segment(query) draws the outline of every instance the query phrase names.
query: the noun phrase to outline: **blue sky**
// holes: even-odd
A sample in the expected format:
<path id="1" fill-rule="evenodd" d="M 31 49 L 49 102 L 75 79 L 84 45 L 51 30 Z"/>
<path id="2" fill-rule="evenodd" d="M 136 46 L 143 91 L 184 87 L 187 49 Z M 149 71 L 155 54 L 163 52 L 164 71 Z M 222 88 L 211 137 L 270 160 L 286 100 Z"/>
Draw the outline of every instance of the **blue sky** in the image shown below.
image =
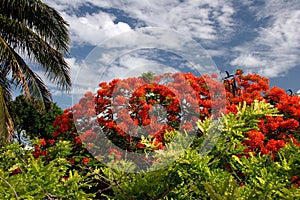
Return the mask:
<path id="1" fill-rule="evenodd" d="M 165 54 L 154 50 L 140 53 L 144 50 L 119 55 L 110 66 L 107 66 L 105 76 L 92 76 L 100 73 L 91 74 L 93 67 L 84 70 L 83 64 L 88 58 L 90 62 L 90 56 L 96 50 L 101 51 L 102 46 L 115 42 L 115 38 L 123 38 L 125 43 L 128 42 L 127 33 L 134 33 L 143 28 L 161 28 L 170 30 L 192 39 L 202 46 L 215 63 L 218 70 L 223 72 L 226 70 L 232 72 L 238 68 L 242 69 L 246 72 L 258 73 L 270 78 L 271 86 L 276 85 L 285 89 L 291 89 L 296 92 L 300 89 L 300 4 L 299 0 L 245 0 L 241 1 L 235 0 L 165 0 L 161 1 L 151 0 L 71 0 L 42 0 L 47 4 L 57 9 L 70 24 L 71 41 L 71 52 L 67 59 L 71 69 L 74 90 L 72 94 L 65 94 L 58 90 L 49 83 L 55 101 L 63 108 L 70 107 L 74 102 L 74 95 L 82 95 L 83 91 L 89 89 L 93 90 L 94 78 L 96 82 L 107 81 L 113 78 L 129 76 L 142 69 L 148 70 L 150 66 L 154 67 L 155 65 L 167 68 L 168 63 L 172 68 L 172 62 L 166 63 L 164 58 Z M 176 58 L 172 59 L 168 58 L 175 63 Z M 123 69 L 116 67 L 123 65 Z"/>

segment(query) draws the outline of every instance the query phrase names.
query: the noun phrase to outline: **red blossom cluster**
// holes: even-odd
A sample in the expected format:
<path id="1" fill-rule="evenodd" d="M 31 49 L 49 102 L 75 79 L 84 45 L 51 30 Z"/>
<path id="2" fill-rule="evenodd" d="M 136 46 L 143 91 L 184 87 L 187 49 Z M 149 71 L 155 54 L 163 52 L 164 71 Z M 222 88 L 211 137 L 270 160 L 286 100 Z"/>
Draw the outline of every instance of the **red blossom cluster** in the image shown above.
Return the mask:
<path id="1" fill-rule="evenodd" d="M 182 130 L 191 131 L 195 130 L 197 120 L 211 116 L 212 106 L 221 113 L 222 102 L 217 99 L 216 94 L 223 91 L 219 88 L 225 87 L 227 100 L 227 112 L 237 112 L 236 104 L 246 101 L 249 106 L 255 99 L 264 100 L 276 106 L 283 116 L 272 116 L 261 119 L 259 123 L 260 131 L 251 131 L 245 134 L 250 139 L 243 142 L 249 147 L 246 151 L 269 153 L 274 154 L 291 139 L 298 146 L 298 139 L 300 112 L 299 97 L 287 95 L 284 90 L 277 87 L 269 88 L 269 79 L 256 74 L 250 74 L 245 75 L 239 69 L 231 79 L 224 80 L 223 84 L 215 80 L 217 75 L 204 75 L 197 77 L 190 73 L 179 73 L 160 75 L 151 80 L 140 78 L 115 79 L 108 83 L 104 82 L 99 84 L 99 89 L 96 95 L 88 91 L 82 99 L 70 109 L 56 119 L 54 123 L 56 130 L 53 135 L 54 139 L 67 132 L 77 146 L 84 142 L 89 150 L 93 148 L 100 132 L 105 134 L 112 142 L 118 143 L 130 151 L 146 147 L 140 143 L 142 135 L 151 136 L 153 141 L 158 148 L 164 148 L 164 134 L 166 130 Z M 76 123 L 76 129 L 83 133 L 77 134 L 74 128 L 73 117 Z M 218 96 L 224 97 L 225 93 Z M 97 121 L 93 120 L 96 115 Z M 213 103 L 211 97 L 215 98 Z"/>
<path id="2" fill-rule="evenodd" d="M 97 92 L 95 99 L 95 108 L 98 119 L 98 123 L 106 136 L 115 143 L 119 143 L 129 151 L 140 149 L 146 147 L 141 142 L 141 136 L 147 137 L 151 136 L 152 144 L 158 149 L 163 149 L 165 145 L 164 134 L 167 131 L 178 130 L 190 132 L 195 130 L 197 120 L 203 119 L 211 114 L 212 102 L 210 96 L 213 91 L 208 91 L 208 85 L 214 86 L 210 88 L 216 92 L 222 90 L 222 86 L 210 76 L 205 76 L 197 77 L 189 73 L 184 74 L 179 73 L 156 76 L 153 80 L 147 80 L 143 78 L 130 78 L 123 80 L 115 79 L 109 83 L 103 82 L 99 84 L 100 88 Z M 218 108 L 222 106 L 215 103 L 214 107 Z M 81 112 L 79 114 L 83 114 L 82 119 L 88 116 Z"/>
<path id="3" fill-rule="evenodd" d="M 246 147 L 244 156 L 249 156 L 248 151 L 254 155 L 259 152 L 270 155 L 274 158 L 279 150 L 292 140 L 295 145 L 299 145 L 300 97 L 295 95 L 288 95 L 286 91 L 277 87 L 269 88 L 269 79 L 256 74 L 250 74 L 244 75 L 240 69 L 230 78 L 225 78 L 222 83 L 216 81 L 217 75 L 204 75 L 197 77 L 190 73 L 179 73 L 160 75 L 151 79 L 139 78 L 115 79 L 108 83 L 104 82 L 100 83 L 96 94 L 89 92 L 76 104 L 71 109 L 67 109 L 62 115 L 57 117 L 54 123 L 55 129 L 52 139 L 45 140 L 41 139 L 41 143 L 34 153 L 36 157 L 48 153 L 43 151 L 48 145 L 53 145 L 57 139 L 71 140 L 77 148 L 84 144 L 87 149 L 100 157 L 100 153 L 95 152 L 98 147 L 103 145 L 102 134 L 119 147 L 131 151 L 139 151 L 146 147 L 141 141 L 141 136 L 150 137 L 154 149 L 165 149 L 164 135 L 166 131 L 175 130 L 191 132 L 197 132 L 200 137 L 202 133 L 197 129 L 196 122 L 212 115 L 218 116 L 223 112 L 237 112 L 237 105 L 244 101 L 249 105 L 256 100 L 263 100 L 275 106 L 279 111 L 280 116 L 270 116 L 262 118 L 258 123 L 259 130 L 252 130 L 244 134 L 248 139 L 242 142 Z M 108 151 L 115 155 L 117 159 L 121 159 L 122 153 L 118 150 L 107 146 Z M 226 97 L 226 110 L 222 110 L 223 104 L 224 97 Z M 80 161 L 85 164 L 88 159 Z M 70 162 L 75 162 L 71 158 Z"/>
<path id="4" fill-rule="evenodd" d="M 275 86 L 270 89 L 269 86 L 269 80 L 266 78 L 256 74 L 243 75 L 243 71 L 238 70 L 232 79 L 225 82 L 225 85 L 227 93 L 227 106 L 228 112 L 237 112 L 236 105 L 241 102 L 246 101 L 249 106 L 255 99 L 260 100 L 264 100 L 277 108 L 282 116 L 269 116 L 261 119 L 259 123 L 259 131 L 253 130 L 247 133 L 248 138 L 249 140 L 244 141 L 244 145 L 249 146 L 244 152 L 252 152 L 256 153 L 260 152 L 264 154 L 269 154 L 274 158 L 275 154 L 287 143 L 291 141 L 296 145 L 298 145 L 300 126 L 299 128 L 300 97 L 296 95 L 288 95 L 285 90 L 282 89 Z"/>
<path id="5" fill-rule="evenodd" d="M 291 179 L 293 186 L 297 188 L 300 186 L 300 178 L 297 176 L 293 176 Z"/>
<path id="6" fill-rule="evenodd" d="M 82 147 L 82 140 L 79 136 L 74 125 L 73 113 L 71 109 L 66 109 L 62 115 L 56 117 L 55 121 L 54 121 L 53 125 L 55 129 L 53 133 L 52 138 L 44 139 L 46 138 L 41 138 L 39 139 L 39 143 L 34 145 L 34 147 L 33 156 L 38 159 L 41 156 L 43 156 L 47 158 L 47 159 L 51 159 L 54 155 L 50 155 L 48 151 L 48 148 L 55 145 L 56 141 L 71 141 L 74 145 L 74 149 L 78 148 L 77 149 L 77 151 L 80 151 Z M 89 158 L 82 158 L 80 163 L 85 164 L 85 165 L 89 163 Z M 87 134 L 86 138 L 97 139 L 96 137 L 91 137 L 91 131 L 87 131 L 86 136 Z M 74 159 L 73 157 L 69 160 L 71 164 L 75 164 L 75 157 Z"/>
<path id="7" fill-rule="evenodd" d="M 48 153 L 46 149 L 45 150 L 41 149 L 39 145 L 35 144 L 34 147 L 33 155 L 35 158 L 39 158 L 41 156 L 48 156 Z"/>
<path id="8" fill-rule="evenodd" d="M 22 173 L 22 171 L 18 166 L 18 168 L 12 171 L 11 174 L 12 175 L 14 175 Z"/>

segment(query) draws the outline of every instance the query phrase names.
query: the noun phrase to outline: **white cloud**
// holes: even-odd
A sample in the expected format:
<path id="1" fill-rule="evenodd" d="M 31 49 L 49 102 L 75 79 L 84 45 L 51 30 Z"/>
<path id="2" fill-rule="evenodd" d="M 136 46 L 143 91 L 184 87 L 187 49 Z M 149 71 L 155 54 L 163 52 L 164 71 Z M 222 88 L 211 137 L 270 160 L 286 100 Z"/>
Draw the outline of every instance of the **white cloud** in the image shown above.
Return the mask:
<path id="1" fill-rule="evenodd" d="M 235 66 L 236 65 L 240 65 L 246 67 L 252 68 L 256 68 L 265 66 L 266 63 L 262 60 L 261 60 L 258 58 L 252 55 L 248 54 L 243 54 L 233 60 L 230 64 Z"/>
<path id="2" fill-rule="evenodd" d="M 96 45 L 106 39 L 114 36 L 124 32 L 130 31 L 131 29 L 128 24 L 121 22 L 115 24 L 113 21 L 114 17 L 106 13 L 99 12 L 92 14 L 86 14 L 85 16 L 79 17 L 74 15 L 70 15 L 64 14 L 64 18 L 70 23 L 70 27 L 72 43 L 79 45 L 83 43 L 87 43 L 89 44 Z"/>
<path id="3" fill-rule="evenodd" d="M 260 19 L 266 17 L 270 18 L 269 22 L 266 27 L 258 28 L 258 37 L 252 41 L 233 49 L 240 54 L 230 63 L 233 65 L 245 67 L 247 68 L 260 67 L 257 72 L 269 77 L 275 77 L 285 75 L 288 70 L 298 65 L 300 61 L 299 55 L 300 45 L 300 10 L 294 7 L 287 8 L 283 1 L 281 2 L 274 0 L 272 6 L 266 3 L 266 8 L 262 8 L 262 11 L 258 12 L 258 18 Z"/>
<path id="4" fill-rule="evenodd" d="M 150 26 L 156 26 L 170 28 L 192 37 L 203 39 L 203 42 L 210 40 L 216 40 L 222 37 L 224 37 L 231 32 L 232 18 L 234 11 L 229 2 L 219 1 L 201 1 L 195 0 L 180 2 L 172 0 L 158 1 L 143 1 L 136 0 L 120 4 L 120 1 L 111 1 L 111 6 L 121 8 L 130 15 L 143 21 Z M 222 30 L 223 35 L 217 34 Z M 220 29 L 216 27 L 220 24 Z"/>
<path id="5" fill-rule="evenodd" d="M 86 89 L 86 91 L 91 90 L 93 90 L 93 88 L 97 87 L 99 78 L 99 74 L 98 74 L 91 70 L 89 70 L 89 66 L 84 63 L 80 61 L 78 61 L 74 58 L 69 58 L 71 59 L 67 59 L 67 61 L 70 67 L 71 71 L 71 75 L 73 82 L 73 88 L 77 89 L 82 87 Z M 77 93 L 77 91 L 73 91 L 76 93 Z"/>
<path id="6" fill-rule="evenodd" d="M 77 8 L 82 5 L 89 2 L 89 0 L 71 0 L 73 1 L 67 0 L 42 0 L 43 2 L 59 11 L 67 10 L 71 8 Z"/>
<path id="7" fill-rule="evenodd" d="M 276 77 L 282 75 L 288 70 L 299 64 L 300 34 L 300 7 L 299 0 L 291 0 L 287 1 L 277 0 L 267 0 L 259 3 L 248 0 L 242 1 L 237 4 L 236 1 L 210 0 L 186 0 L 182 2 L 171 0 L 156 1 L 144 0 L 132 0 L 128 1 L 110 0 L 50 0 L 43 0 L 61 12 L 66 20 L 69 21 L 73 45 L 92 44 L 97 44 L 111 37 L 131 30 L 128 24 L 124 22 L 114 23 L 116 16 L 112 13 L 98 12 L 91 14 L 86 14 L 80 17 L 72 13 L 77 10 L 83 5 L 117 9 L 123 11 L 126 17 L 133 18 L 144 23 L 147 27 L 161 27 L 174 30 L 189 37 L 200 39 L 200 42 L 209 48 L 208 53 L 214 56 L 235 56 L 230 63 L 231 65 L 257 72 L 269 77 Z M 257 37 L 234 48 L 230 51 L 230 47 L 221 47 L 223 42 L 230 41 L 235 34 L 235 32 L 240 24 L 235 15 L 241 5 L 246 6 L 252 14 L 256 13 L 254 23 L 256 23 Z M 268 24 L 260 24 L 262 20 Z M 172 41 L 170 37 L 165 39 Z"/>
<path id="8" fill-rule="evenodd" d="M 129 54 L 120 58 L 119 60 L 112 64 L 112 66 L 108 67 L 102 77 L 104 78 L 100 81 L 107 81 L 107 82 L 112 80 L 115 78 L 122 78 L 120 79 L 131 77 L 137 77 L 144 73 L 149 71 L 153 72 L 157 74 L 163 74 L 169 72 L 174 72 L 179 71 L 171 67 L 165 66 L 155 61 L 149 60 L 146 58 L 137 57 L 136 55 Z"/>
<path id="9" fill-rule="evenodd" d="M 229 37 L 233 32 L 233 28 L 234 22 L 232 18 L 234 11 L 230 1 L 214 0 L 215 1 L 203 0 L 191 0 L 182 2 L 171 0 L 158 1 L 140 0 L 123 1 L 115 0 L 97 1 L 99 0 L 77 0 L 73 1 L 65 0 L 56 0 L 52 1 L 48 0 L 43 1 L 47 3 L 62 12 L 72 9 L 78 9 L 81 5 L 89 3 L 89 4 L 105 8 L 112 8 L 122 10 L 128 16 L 144 22 L 146 26 L 155 27 L 160 27 L 169 28 L 191 37 L 202 39 L 204 43 L 208 43 Z M 81 18 L 64 14 L 65 19 L 70 23 L 71 30 L 74 36 L 73 40 L 81 42 L 88 42 L 94 44 L 114 35 L 128 30 L 129 26 L 123 23 L 117 24 L 113 24 L 111 15 L 101 13 L 94 15 L 87 15 Z"/>

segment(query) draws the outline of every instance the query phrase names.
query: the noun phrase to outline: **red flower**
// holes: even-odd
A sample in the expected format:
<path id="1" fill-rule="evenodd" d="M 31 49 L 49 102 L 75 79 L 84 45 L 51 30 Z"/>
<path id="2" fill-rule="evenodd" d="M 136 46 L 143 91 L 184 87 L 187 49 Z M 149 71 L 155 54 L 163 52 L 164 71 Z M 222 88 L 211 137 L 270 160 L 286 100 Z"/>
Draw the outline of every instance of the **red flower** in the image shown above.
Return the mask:
<path id="1" fill-rule="evenodd" d="M 275 153 L 279 151 L 281 148 L 285 146 L 285 142 L 282 140 L 277 140 L 271 139 L 266 145 L 266 149 L 267 149 Z"/>
<path id="2" fill-rule="evenodd" d="M 284 128 L 288 129 L 293 130 L 297 129 L 299 126 L 299 122 L 297 120 L 293 119 L 287 119 L 287 120 L 281 123 L 281 127 Z"/>
<path id="3" fill-rule="evenodd" d="M 129 145 L 125 147 L 131 150 L 138 148 L 144 148 L 144 145 L 138 143 L 135 147 L 131 142 L 136 142 L 134 135 L 127 134 L 123 131 L 130 133 L 136 130 L 138 136 L 141 130 L 142 135 L 146 132 L 152 137 L 151 142 L 156 138 L 155 144 L 160 148 L 164 148 L 164 134 L 166 130 L 173 129 L 180 127 L 191 131 L 195 122 L 211 116 L 212 106 L 222 109 L 223 101 L 218 102 L 212 101 L 212 97 L 222 100 L 223 96 L 218 94 L 226 95 L 226 112 L 236 113 L 237 109 L 236 105 L 241 102 L 246 101 L 248 105 L 256 99 L 268 102 L 277 108 L 282 116 L 263 117 L 258 124 L 259 130 L 252 130 L 245 134 L 250 139 L 242 142 L 248 146 L 245 153 L 249 152 L 266 154 L 271 153 L 272 156 L 291 139 L 296 145 L 300 145 L 297 140 L 298 138 L 300 114 L 300 99 L 297 95 L 291 96 L 286 94 L 285 90 L 275 87 L 269 90 L 269 80 L 256 74 L 252 74 L 244 75 L 241 70 L 237 70 L 236 74 L 232 78 L 221 83 L 215 81 L 216 75 L 204 75 L 197 77 L 190 73 L 179 73 L 156 76 L 150 81 L 140 78 L 129 78 L 124 80 L 116 79 L 108 83 L 104 82 L 99 84 L 100 88 L 97 92 L 95 98 L 91 92 L 87 93 L 77 104 L 73 106 L 72 111 L 68 108 L 62 115 L 57 117 L 54 123 L 55 127 L 55 131 L 52 136 L 66 138 L 74 137 L 74 143 L 77 145 L 82 144 L 73 126 L 73 114 L 76 119 L 85 120 L 82 124 L 86 129 L 84 134 L 80 135 L 81 139 L 88 144 L 99 137 L 91 130 L 96 127 L 92 124 L 88 124 L 92 121 L 93 116 L 97 116 L 98 123 L 103 130 L 104 134 L 111 136 L 116 141 L 127 141 Z M 154 105 L 159 105 L 163 107 L 162 111 L 167 112 L 164 120 L 162 115 L 156 116 L 161 111 Z M 224 84 L 226 91 L 218 92 Z M 137 125 L 144 126 L 143 129 L 136 129 Z M 196 116 L 196 119 L 191 120 L 190 114 Z M 38 146 L 36 155 L 41 155 Z M 214 116 L 222 114 L 219 110 L 218 113 L 213 113 Z M 184 114 L 184 109 L 188 110 L 188 114 Z M 44 147 L 44 141 L 39 146 Z M 120 159 L 120 152 L 116 155 Z M 167 84 L 162 86 L 162 82 Z M 131 91 L 132 87 L 136 91 Z M 233 87 L 234 82 L 236 87 Z"/>
<path id="4" fill-rule="evenodd" d="M 161 143 L 158 139 L 154 139 L 152 142 L 152 143 L 155 147 L 156 151 L 158 149 L 164 149 L 165 148 L 163 144 L 162 145 L 162 141 Z"/>
<path id="5" fill-rule="evenodd" d="M 59 130 L 60 132 L 64 132 L 63 133 L 68 131 L 69 129 L 69 128 L 68 124 L 61 124 Z"/>
<path id="6" fill-rule="evenodd" d="M 69 179 L 69 176 L 64 176 L 59 179 L 61 181 L 65 181 Z"/>
<path id="7" fill-rule="evenodd" d="M 102 88 L 103 88 L 107 86 L 107 83 L 106 82 L 102 82 L 98 85 Z"/>
<path id="8" fill-rule="evenodd" d="M 239 184 L 240 187 L 247 185 L 246 184 L 242 182 L 242 183 Z"/>
<path id="9" fill-rule="evenodd" d="M 125 104 L 127 100 L 125 97 L 121 96 L 117 96 L 114 100 L 115 101 L 113 101 L 115 105 L 120 106 Z"/>
<path id="10" fill-rule="evenodd" d="M 75 162 L 75 158 L 71 158 L 69 162 L 72 164 L 76 163 Z"/>
<path id="11" fill-rule="evenodd" d="M 41 155 L 39 151 L 36 151 L 32 153 L 35 158 L 39 158 L 40 154 Z"/>
<path id="12" fill-rule="evenodd" d="M 189 132 L 194 130 L 194 128 L 191 122 L 188 122 L 184 123 L 181 127 L 181 129 L 186 131 Z"/>
<path id="13" fill-rule="evenodd" d="M 212 74 L 211 77 L 215 79 L 219 78 L 218 77 L 218 75 L 216 74 Z"/>
<path id="14" fill-rule="evenodd" d="M 146 147 L 146 145 L 141 143 L 137 143 L 136 146 L 137 148 L 141 148 L 141 149 Z"/>
<path id="15" fill-rule="evenodd" d="M 110 148 L 108 150 L 110 154 L 114 154 L 115 158 L 119 161 L 121 161 L 122 157 L 122 156 L 121 152 L 116 149 Z"/>
<path id="16" fill-rule="evenodd" d="M 292 181 L 294 181 L 298 180 L 298 176 L 293 176 L 292 179 Z"/>
<path id="17" fill-rule="evenodd" d="M 59 136 L 60 134 L 61 136 L 61 132 L 57 131 L 56 130 L 53 134 L 54 139 L 55 138 Z"/>
<path id="18" fill-rule="evenodd" d="M 40 150 L 40 146 L 36 144 L 34 146 L 35 151 L 39 151 Z"/>
<path id="19" fill-rule="evenodd" d="M 82 158 L 82 162 L 85 166 L 86 165 L 89 163 L 89 158 L 84 158 L 83 160 Z"/>
<path id="20" fill-rule="evenodd" d="M 23 172 L 20 170 L 22 169 L 19 168 L 15 169 L 13 172 L 12 170 L 12 175 L 18 174 Z"/>
<path id="21" fill-rule="evenodd" d="M 89 143 L 88 142 L 87 147 L 89 150 L 93 148 L 93 143 Z"/>
<path id="22" fill-rule="evenodd" d="M 270 151 L 264 147 L 261 149 L 261 153 L 266 155 L 269 154 Z"/>
<path id="23" fill-rule="evenodd" d="M 48 139 L 47 142 L 51 145 L 53 145 L 56 141 L 53 139 Z"/>
<path id="24" fill-rule="evenodd" d="M 46 151 L 40 151 L 40 155 L 47 156 L 48 154 L 48 152 Z"/>
<path id="25" fill-rule="evenodd" d="M 101 89 L 97 91 L 97 94 L 100 96 L 106 96 L 108 94 L 108 90 L 105 89 Z"/>
<path id="26" fill-rule="evenodd" d="M 76 145 L 81 145 L 82 143 L 81 139 L 79 138 L 81 137 L 76 137 L 74 141 Z"/>
<path id="27" fill-rule="evenodd" d="M 256 130 L 253 130 L 247 133 L 249 140 L 244 141 L 244 145 L 245 144 L 254 149 L 257 148 L 261 148 L 263 146 L 265 137 L 262 133 Z"/>
<path id="28" fill-rule="evenodd" d="M 93 93 L 89 91 L 90 92 L 85 93 L 85 95 L 83 96 L 88 97 L 92 97 L 93 95 Z"/>
<path id="29" fill-rule="evenodd" d="M 41 138 L 40 141 L 40 145 L 42 146 L 46 146 L 47 144 L 44 138 Z"/>
<path id="30" fill-rule="evenodd" d="M 128 127 L 126 123 L 122 122 L 119 124 L 118 125 L 118 126 L 122 131 L 127 132 L 128 132 Z"/>

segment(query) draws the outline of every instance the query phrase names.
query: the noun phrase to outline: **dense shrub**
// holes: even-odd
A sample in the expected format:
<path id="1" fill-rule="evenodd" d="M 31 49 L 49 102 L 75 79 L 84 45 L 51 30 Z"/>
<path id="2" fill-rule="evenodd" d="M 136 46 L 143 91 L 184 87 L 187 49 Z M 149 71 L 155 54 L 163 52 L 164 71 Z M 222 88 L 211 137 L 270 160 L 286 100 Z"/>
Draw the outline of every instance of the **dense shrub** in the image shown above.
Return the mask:
<path id="1" fill-rule="evenodd" d="M 202 156 L 198 153 L 202 145 L 203 137 L 200 137 L 193 142 L 192 146 L 185 151 L 177 160 L 168 166 L 151 172 L 134 174 L 125 172 L 121 170 L 114 170 L 110 168 L 101 168 L 114 191 L 113 195 L 107 197 L 111 199 L 221 199 L 298 199 L 300 196 L 300 189 L 298 188 L 300 167 L 299 163 L 300 158 L 296 156 L 300 153 L 300 148 L 292 143 L 287 144 L 277 152 L 278 159 L 274 161 L 271 156 L 265 155 L 258 153 L 255 157 L 253 153 L 246 154 L 249 156 L 242 156 L 247 147 L 243 145 L 243 140 L 248 138 L 243 133 L 250 129 L 255 129 L 258 127 L 256 123 L 260 117 L 278 113 L 273 107 L 269 104 L 256 101 L 250 106 L 239 106 L 235 115 L 229 114 L 220 119 L 227 125 L 222 130 L 215 147 L 208 156 Z M 157 151 L 157 154 L 163 154 L 163 159 L 171 159 L 182 147 L 179 142 L 171 145 L 166 144 L 166 151 Z M 214 123 L 208 119 L 203 122 L 199 122 L 198 125 L 204 135 L 208 134 L 208 130 L 214 126 Z M 133 168 L 132 163 L 124 163 L 120 162 L 120 169 L 131 166 Z M 183 140 L 186 136 L 180 135 Z M 159 165 L 159 160 L 155 165 Z"/>
<path id="2" fill-rule="evenodd" d="M 0 199 L 90 199 L 96 195 L 84 192 L 83 188 L 89 187 L 91 184 L 89 179 L 89 175 L 83 176 L 78 173 L 78 171 L 69 169 L 70 163 L 65 159 L 71 152 L 71 146 L 69 142 L 58 141 L 53 147 L 48 148 L 46 152 L 37 159 L 33 158 L 31 150 L 26 150 L 16 143 L 5 146 L 0 149 Z M 46 157 L 54 151 L 59 152 L 50 162 Z"/>
<path id="3" fill-rule="evenodd" d="M 40 146 L 36 146 L 34 153 L 36 158 L 44 154 L 49 154 L 48 149 L 60 140 L 72 141 L 72 152 L 67 158 L 74 168 L 81 169 L 85 173 L 101 168 L 100 172 L 93 178 L 98 180 L 94 189 L 100 194 L 107 194 L 120 200 L 127 196 L 131 198 L 155 199 L 164 197 L 168 199 L 190 199 L 209 196 L 220 199 L 225 196 L 229 199 L 239 195 L 251 198 L 265 198 L 274 195 L 279 198 L 284 196 L 294 198 L 299 197 L 299 159 L 293 156 L 299 152 L 299 138 L 300 100 L 298 96 L 286 94 L 284 90 L 277 87 L 269 88 L 268 79 L 255 74 L 244 75 L 239 69 L 234 76 L 223 78 L 226 95 L 226 110 L 215 111 L 222 107 L 222 100 L 217 98 L 222 96 L 222 85 L 214 79 L 217 75 L 196 77 L 191 74 L 176 73 L 150 77 L 130 78 L 124 80 L 116 79 L 108 83 L 100 83 L 97 95 L 89 92 L 76 104 L 61 115 L 54 122 L 55 130 L 51 139 L 41 140 Z M 101 140 L 104 135 L 111 140 L 113 144 L 129 152 L 145 152 L 145 160 L 148 152 L 154 152 L 168 160 L 170 149 L 181 149 L 170 142 L 178 134 L 180 139 L 191 135 L 196 134 L 190 149 L 171 165 L 157 171 L 147 173 L 129 174 L 120 170 L 108 168 L 93 158 L 101 161 L 102 157 L 98 150 L 100 145 L 106 145 Z M 203 139 L 207 136 L 206 130 L 211 122 L 207 119 L 220 117 L 222 111 L 227 114 L 221 120 L 224 128 L 220 130 L 221 135 L 216 142 L 216 147 L 205 157 L 198 156 Z M 123 153 L 111 146 L 107 146 L 115 165 L 125 168 L 136 167 L 137 163 L 125 161 Z M 170 81 L 167 87 L 159 83 Z M 165 110 L 165 114 L 159 114 L 160 110 Z M 128 134 L 134 130 L 139 130 L 134 134 Z M 138 125 L 145 129 L 137 129 Z M 159 164 L 155 162 L 151 168 Z M 163 151 L 167 155 L 160 155 Z M 165 120 L 160 119 L 162 115 Z M 211 94 L 221 94 L 216 96 Z M 224 181 L 229 183 L 224 185 Z"/>

